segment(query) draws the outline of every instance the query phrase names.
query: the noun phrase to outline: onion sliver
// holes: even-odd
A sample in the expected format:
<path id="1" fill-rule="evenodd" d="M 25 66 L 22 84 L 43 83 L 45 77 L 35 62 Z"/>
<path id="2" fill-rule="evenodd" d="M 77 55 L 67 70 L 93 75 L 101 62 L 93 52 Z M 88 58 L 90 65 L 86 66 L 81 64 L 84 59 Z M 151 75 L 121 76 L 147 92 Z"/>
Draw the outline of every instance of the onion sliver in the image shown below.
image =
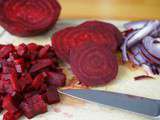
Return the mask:
<path id="1" fill-rule="evenodd" d="M 147 21 L 141 21 L 131 22 L 124 24 L 124 27 L 127 29 L 140 29 L 144 27 L 148 24 L 149 21 L 145 20 Z"/>
<path id="2" fill-rule="evenodd" d="M 145 37 L 142 42 L 144 47 L 148 52 L 150 54 L 152 54 L 150 55 L 156 58 L 160 61 L 160 41 L 157 41 L 159 40 L 151 37 Z"/>
<path id="3" fill-rule="evenodd" d="M 148 35 L 160 25 L 160 22 L 157 20 L 153 21 L 151 21 L 146 25 L 148 26 L 146 26 L 142 29 L 137 32 L 137 34 L 136 34 L 130 39 L 129 40 L 127 44 L 128 49 L 129 48 L 138 43 L 138 42 L 142 42 L 141 41 L 144 37 Z"/>
<path id="4" fill-rule="evenodd" d="M 154 57 L 149 53 L 147 52 L 143 46 L 142 45 L 141 50 L 144 56 L 147 60 L 149 62 L 153 64 L 157 64 L 160 65 L 160 61 Z"/>
<path id="5" fill-rule="evenodd" d="M 122 56 L 124 56 L 122 58 L 124 62 L 128 61 L 129 60 L 127 54 L 127 46 L 128 40 L 134 36 L 137 32 L 138 31 L 135 31 L 131 33 L 126 37 L 124 42 L 121 48 L 122 52 Z"/>

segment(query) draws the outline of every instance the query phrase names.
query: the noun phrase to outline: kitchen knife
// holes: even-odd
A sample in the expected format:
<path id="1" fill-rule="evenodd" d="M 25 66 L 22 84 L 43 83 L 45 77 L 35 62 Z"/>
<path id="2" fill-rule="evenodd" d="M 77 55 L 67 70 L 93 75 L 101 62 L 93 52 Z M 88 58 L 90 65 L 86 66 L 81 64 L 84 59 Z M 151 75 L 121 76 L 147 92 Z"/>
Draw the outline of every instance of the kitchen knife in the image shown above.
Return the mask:
<path id="1" fill-rule="evenodd" d="M 130 111 L 146 115 L 154 117 L 156 117 L 160 116 L 160 100 L 157 100 L 146 98 L 135 96 L 125 94 L 110 92 L 94 90 L 63 90 L 58 92 L 60 92 L 60 93 L 71 96 L 76 98 L 93 102 L 98 103 L 105 105 L 110 105 L 108 106 L 116 107 Z"/>

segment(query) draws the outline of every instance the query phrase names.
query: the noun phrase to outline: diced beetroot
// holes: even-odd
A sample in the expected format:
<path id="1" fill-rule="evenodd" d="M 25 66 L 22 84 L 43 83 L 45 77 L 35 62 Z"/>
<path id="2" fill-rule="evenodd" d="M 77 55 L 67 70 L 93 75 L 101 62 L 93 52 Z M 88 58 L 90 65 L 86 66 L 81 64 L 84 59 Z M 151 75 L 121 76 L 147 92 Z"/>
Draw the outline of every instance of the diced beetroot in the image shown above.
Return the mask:
<path id="1" fill-rule="evenodd" d="M 3 46 L 0 50 L 0 58 L 3 58 L 9 56 L 9 53 L 14 51 L 14 49 L 13 45 L 7 45 Z"/>
<path id="2" fill-rule="evenodd" d="M 59 102 L 60 102 L 60 98 L 58 93 L 57 88 L 52 86 L 53 87 L 49 87 L 47 88 L 47 92 L 45 93 L 43 97 L 46 103 L 49 104 L 53 104 Z"/>
<path id="3" fill-rule="evenodd" d="M 21 103 L 20 107 L 24 114 L 28 119 L 30 119 L 39 114 L 45 113 L 47 110 L 47 104 L 43 101 L 42 96 L 38 95 L 35 95 L 27 99 Z"/>
<path id="4" fill-rule="evenodd" d="M 19 45 L 17 49 L 17 54 L 20 56 L 24 56 L 24 55 L 27 51 L 27 45 L 26 45 L 22 43 L 22 44 Z"/>
<path id="5" fill-rule="evenodd" d="M 30 73 L 36 72 L 40 70 L 53 64 L 53 61 L 50 59 L 41 59 L 37 61 L 37 63 L 32 66 L 30 70 Z"/>
<path id="6" fill-rule="evenodd" d="M 48 76 L 47 83 L 50 85 L 54 86 L 61 87 L 65 86 L 66 76 L 62 73 L 50 72 L 46 72 Z"/>
<path id="7" fill-rule="evenodd" d="M 40 73 L 42 74 L 38 74 L 34 79 L 32 83 L 32 87 L 36 89 L 39 89 L 44 83 L 46 76 L 46 74 L 44 73 Z"/>
<path id="8" fill-rule="evenodd" d="M 49 84 L 51 86 L 57 86 L 59 87 L 64 85 L 65 83 L 65 75 L 59 69 L 58 59 L 54 51 L 53 47 L 49 46 L 50 45 L 43 46 L 32 43 L 28 45 L 22 44 L 17 47 L 14 48 L 14 45 L 12 51 L 5 53 L 6 55 L 4 57 L 0 58 L 0 113 L 3 108 L 8 111 L 7 112 L 4 116 L 3 120 L 16 120 L 20 117 L 21 113 L 20 114 L 19 110 L 22 110 L 25 115 L 29 118 L 31 118 L 35 116 L 36 115 L 43 113 L 47 111 L 47 106 L 43 99 L 44 99 L 50 103 L 54 103 L 59 101 L 59 97 L 57 91 L 52 91 L 54 98 L 51 95 L 51 91 L 52 90 L 48 89 Z M 4 50 L 5 45 L 0 48 L 0 52 L 3 48 Z M 42 98 L 42 96 L 46 97 Z"/>
<path id="9" fill-rule="evenodd" d="M 27 85 L 31 85 L 33 80 L 32 79 L 31 75 L 27 73 L 27 74 L 22 75 L 20 79 L 18 81 L 19 88 L 22 92 L 24 90 Z"/>
<path id="10" fill-rule="evenodd" d="M 17 112 L 13 114 L 8 112 L 6 112 L 3 117 L 3 120 L 18 120 L 19 116 L 20 118 L 22 114 L 21 112 Z"/>
<path id="11" fill-rule="evenodd" d="M 10 94 L 14 92 L 14 91 L 11 84 L 10 80 L 0 80 L 0 93 L 3 94 Z"/>
<path id="12" fill-rule="evenodd" d="M 46 92 L 48 87 L 47 84 L 42 84 L 40 89 L 39 89 L 38 93 L 42 95 L 43 94 Z"/>
<path id="13" fill-rule="evenodd" d="M 17 73 L 23 73 L 24 71 L 25 64 L 24 63 L 24 59 L 20 58 L 22 59 L 18 59 L 14 60 L 15 66 L 15 70 L 16 68 Z"/>
<path id="14" fill-rule="evenodd" d="M 43 58 L 48 56 L 46 55 L 49 53 L 47 53 L 50 47 L 51 46 L 48 45 L 44 46 L 44 47 L 40 49 L 38 56 L 39 58 Z"/>
<path id="15" fill-rule="evenodd" d="M 34 43 L 31 43 L 27 45 L 28 52 L 29 51 L 38 51 L 39 47 L 40 46 Z"/>
<path id="16" fill-rule="evenodd" d="M 7 73 L 16 72 L 16 70 L 14 64 L 15 63 L 5 61 L 5 62 L 2 63 L 2 71 L 3 73 Z"/>
<path id="17" fill-rule="evenodd" d="M 17 91 L 18 93 L 20 90 L 20 89 L 18 85 L 18 81 L 17 74 L 13 72 L 11 74 L 11 78 L 10 79 L 13 90 Z"/>
<path id="18" fill-rule="evenodd" d="M 17 112 L 18 110 L 16 104 L 15 106 L 15 101 L 14 101 L 12 96 L 6 96 L 5 98 L 4 96 L 3 103 L 3 108 L 7 110 L 8 112 L 13 114 Z"/>

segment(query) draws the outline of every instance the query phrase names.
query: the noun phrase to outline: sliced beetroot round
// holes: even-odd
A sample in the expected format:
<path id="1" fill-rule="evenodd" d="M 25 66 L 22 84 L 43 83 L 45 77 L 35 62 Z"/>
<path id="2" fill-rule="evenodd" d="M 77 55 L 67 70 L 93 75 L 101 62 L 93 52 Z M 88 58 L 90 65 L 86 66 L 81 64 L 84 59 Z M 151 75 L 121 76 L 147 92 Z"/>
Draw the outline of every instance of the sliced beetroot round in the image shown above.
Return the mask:
<path id="1" fill-rule="evenodd" d="M 64 54 L 63 55 L 65 59 L 62 60 L 67 60 L 65 61 L 69 62 L 70 53 L 70 49 L 73 48 L 77 47 L 80 44 L 84 44 L 82 43 L 89 40 L 90 41 L 96 42 L 98 44 L 104 44 L 111 47 L 111 48 L 114 52 L 117 48 L 117 42 L 115 42 L 115 38 L 110 34 L 106 35 L 104 35 L 101 33 L 95 30 L 87 28 L 86 26 L 86 28 L 82 27 L 76 27 L 72 29 L 69 29 L 71 30 L 67 32 L 67 33 L 61 40 L 59 44 L 60 52 Z M 57 52 L 58 53 L 57 55 L 60 56 L 61 56 L 61 54 L 59 55 L 59 53 Z M 58 48 L 58 45 L 57 46 Z"/>
<path id="2" fill-rule="evenodd" d="M 20 36 L 30 36 L 39 34 L 48 30 L 55 24 L 59 16 L 61 9 L 61 8 L 57 0 L 38 0 L 38 3 L 37 0 L 22 0 L 24 1 L 18 0 L 1 0 L 0 5 L 0 25 L 6 29 L 9 32 L 15 35 Z"/>
<path id="3" fill-rule="evenodd" d="M 55 51 L 59 58 L 61 58 L 63 60 L 67 61 L 68 60 L 68 56 L 67 56 L 66 52 L 63 47 L 64 45 L 63 44 L 63 40 L 68 33 L 69 32 L 73 29 L 75 28 L 73 27 L 68 27 L 66 28 L 61 30 L 55 33 L 52 37 L 52 45 L 55 49 Z"/>
<path id="4" fill-rule="evenodd" d="M 88 21 L 81 24 L 79 25 L 85 27 L 90 27 L 99 31 L 103 32 L 104 34 L 108 34 L 108 32 L 111 32 L 109 33 L 114 34 L 117 41 L 119 45 L 120 46 L 123 41 L 123 37 L 122 34 L 117 27 L 110 23 L 99 21 L 93 20 L 95 21 Z"/>
<path id="5" fill-rule="evenodd" d="M 116 57 L 111 51 L 109 48 L 103 45 L 98 45 L 92 42 L 88 42 L 84 44 L 79 46 L 78 45 L 76 49 L 72 49 L 70 59 L 71 67 L 73 72 L 82 83 L 88 86 L 91 86 L 104 85 L 111 81 L 116 77 L 118 70 L 118 65 Z"/>

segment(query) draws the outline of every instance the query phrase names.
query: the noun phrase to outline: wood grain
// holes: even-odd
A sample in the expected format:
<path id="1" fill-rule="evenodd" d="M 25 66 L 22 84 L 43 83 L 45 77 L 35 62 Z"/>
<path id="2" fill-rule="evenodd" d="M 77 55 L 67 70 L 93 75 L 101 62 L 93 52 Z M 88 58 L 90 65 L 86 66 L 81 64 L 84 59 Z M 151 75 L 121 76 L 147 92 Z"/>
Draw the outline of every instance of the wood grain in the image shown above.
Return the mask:
<path id="1" fill-rule="evenodd" d="M 59 0 L 63 8 L 61 16 L 62 19 L 76 19 L 85 18 L 98 19 L 96 18 L 103 19 L 112 19 L 131 20 L 152 19 L 160 19 L 160 0 Z"/>

